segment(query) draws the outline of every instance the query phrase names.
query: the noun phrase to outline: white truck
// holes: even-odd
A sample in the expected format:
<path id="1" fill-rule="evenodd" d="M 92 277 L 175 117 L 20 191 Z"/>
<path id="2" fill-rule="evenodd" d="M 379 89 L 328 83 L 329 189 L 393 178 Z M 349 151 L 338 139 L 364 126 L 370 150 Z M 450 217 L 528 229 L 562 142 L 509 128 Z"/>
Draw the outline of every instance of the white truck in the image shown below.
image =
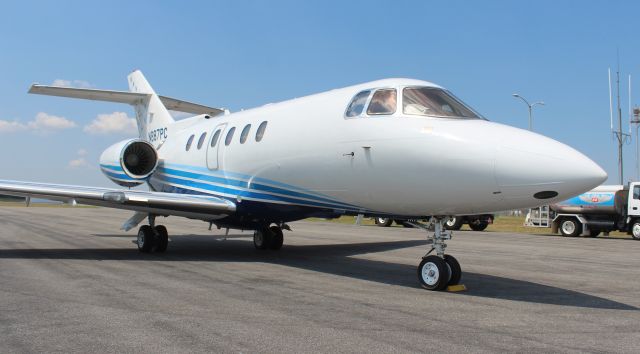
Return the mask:
<path id="1" fill-rule="evenodd" d="M 564 236 L 581 236 L 595 237 L 603 232 L 607 234 L 611 231 L 620 231 L 627 232 L 635 239 L 640 240 L 640 182 L 631 182 L 627 185 L 602 185 L 590 191 L 565 201 L 554 204 L 549 207 L 556 213 L 551 226 L 554 233 L 560 232 Z"/>

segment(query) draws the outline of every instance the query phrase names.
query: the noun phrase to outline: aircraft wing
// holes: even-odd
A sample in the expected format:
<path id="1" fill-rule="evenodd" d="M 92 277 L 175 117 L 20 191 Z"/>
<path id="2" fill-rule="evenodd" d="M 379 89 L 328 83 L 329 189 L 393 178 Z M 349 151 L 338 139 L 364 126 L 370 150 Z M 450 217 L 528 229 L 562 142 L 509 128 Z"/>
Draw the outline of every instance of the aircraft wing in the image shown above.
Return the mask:
<path id="1" fill-rule="evenodd" d="M 32 94 L 36 94 L 63 97 L 112 102 L 134 105 L 148 98 L 148 94 L 123 91 L 93 89 L 52 86 L 33 84 L 30 88 L 28 92 Z M 158 96 L 164 106 L 169 110 L 177 111 L 196 114 L 206 114 L 214 116 L 224 113 L 223 109 L 211 107 L 186 101 L 164 96 Z"/>
<path id="2" fill-rule="evenodd" d="M 224 199 L 211 196 L 199 196 L 159 192 L 113 189 L 39 183 L 29 182 L 0 180 L 0 194 L 29 197 L 91 205 L 128 210 L 165 216 L 173 215 L 209 221 L 219 219 L 236 211 L 236 205 L 232 202 Z"/>

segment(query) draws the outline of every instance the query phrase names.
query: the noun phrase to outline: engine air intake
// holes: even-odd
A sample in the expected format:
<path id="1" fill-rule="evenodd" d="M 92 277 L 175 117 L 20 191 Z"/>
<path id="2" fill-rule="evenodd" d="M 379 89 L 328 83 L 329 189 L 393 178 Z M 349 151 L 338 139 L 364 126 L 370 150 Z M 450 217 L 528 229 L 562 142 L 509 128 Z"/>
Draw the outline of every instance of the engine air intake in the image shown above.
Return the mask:
<path id="1" fill-rule="evenodd" d="M 122 154 L 121 161 L 123 167 L 127 173 L 129 175 L 134 178 L 144 178 L 150 175 L 155 170 L 157 163 L 157 154 L 154 148 L 149 143 L 142 141 L 133 141 L 125 147 Z"/>

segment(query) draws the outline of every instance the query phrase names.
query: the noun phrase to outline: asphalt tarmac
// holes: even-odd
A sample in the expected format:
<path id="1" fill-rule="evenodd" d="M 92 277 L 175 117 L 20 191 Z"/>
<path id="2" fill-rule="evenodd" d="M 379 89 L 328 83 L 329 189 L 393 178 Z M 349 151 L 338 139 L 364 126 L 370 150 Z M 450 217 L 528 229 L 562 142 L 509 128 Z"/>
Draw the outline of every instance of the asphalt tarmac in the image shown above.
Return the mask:
<path id="1" fill-rule="evenodd" d="M 463 282 L 469 290 L 461 293 L 432 292 L 420 289 L 415 269 L 427 248 L 422 230 L 348 225 L 324 222 L 292 222 L 293 232 L 285 232 L 285 244 L 281 251 L 257 251 L 248 233 L 233 232 L 224 240 L 224 230 L 208 231 L 206 223 L 177 218 L 157 219 L 169 229 L 170 241 L 167 254 L 140 254 L 133 242 L 136 231 L 120 232 L 119 225 L 130 216 L 129 212 L 97 208 L 22 208 L 0 207 L 0 353 L 45 352 L 141 352 L 237 352 L 241 353 L 278 352 L 451 352 L 640 352 L 640 242 L 626 239 L 586 238 L 464 231 L 455 233 L 447 249 L 463 265 Z"/>

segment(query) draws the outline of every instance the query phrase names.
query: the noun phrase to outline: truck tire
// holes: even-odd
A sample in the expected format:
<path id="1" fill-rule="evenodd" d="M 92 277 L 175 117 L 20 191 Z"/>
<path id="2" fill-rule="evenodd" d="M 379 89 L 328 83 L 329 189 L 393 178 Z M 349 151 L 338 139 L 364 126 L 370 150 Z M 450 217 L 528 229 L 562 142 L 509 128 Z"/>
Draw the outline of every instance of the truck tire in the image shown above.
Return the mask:
<path id="1" fill-rule="evenodd" d="M 568 237 L 575 237 L 581 234 L 582 228 L 581 224 L 577 220 L 576 218 L 566 218 L 561 221 L 560 226 L 560 231 L 563 236 Z"/>
<path id="2" fill-rule="evenodd" d="M 459 217 L 453 217 L 446 221 L 444 225 L 444 228 L 448 230 L 460 230 L 463 224 L 464 220 L 463 219 L 465 218 L 457 216 Z"/>
<path id="3" fill-rule="evenodd" d="M 394 221 L 390 218 L 387 218 L 377 217 L 374 219 L 376 225 L 382 227 L 390 227 L 393 222 Z"/>
<path id="4" fill-rule="evenodd" d="M 588 237 L 592 237 L 592 238 L 596 237 L 600 235 L 601 231 L 596 229 L 594 231 L 593 229 L 589 231 L 589 233 Z"/>
<path id="5" fill-rule="evenodd" d="M 631 227 L 631 236 L 636 240 L 640 240 L 640 221 L 636 220 L 634 222 Z"/>
<path id="6" fill-rule="evenodd" d="M 484 231 L 488 226 L 488 222 L 484 221 L 476 221 L 468 224 L 470 228 L 474 231 Z"/>

